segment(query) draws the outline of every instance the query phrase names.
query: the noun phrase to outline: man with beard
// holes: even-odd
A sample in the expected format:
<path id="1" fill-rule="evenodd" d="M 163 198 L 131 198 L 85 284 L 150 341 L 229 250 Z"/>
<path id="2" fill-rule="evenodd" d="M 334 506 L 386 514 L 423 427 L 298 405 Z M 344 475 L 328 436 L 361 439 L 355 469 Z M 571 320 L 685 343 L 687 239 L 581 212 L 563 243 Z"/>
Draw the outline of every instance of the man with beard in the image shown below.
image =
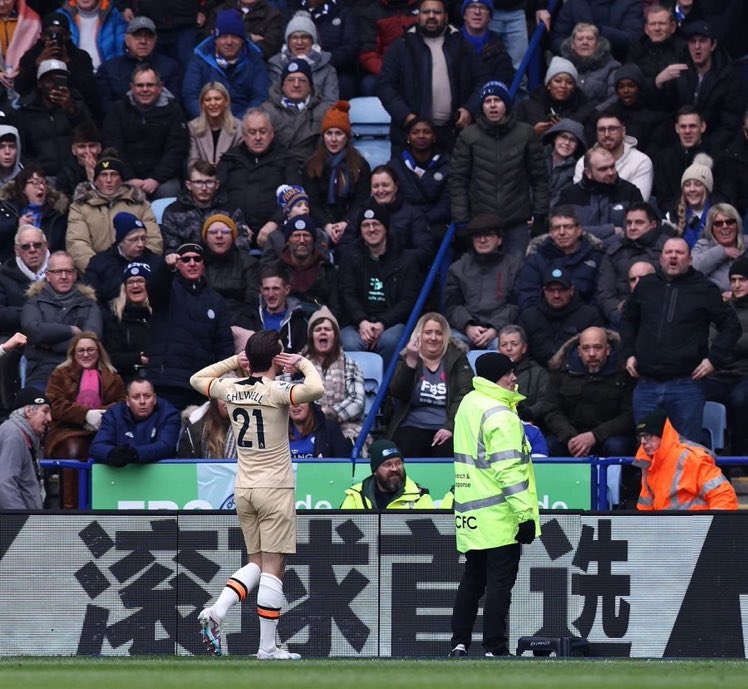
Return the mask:
<path id="1" fill-rule="evenodd" d="M 381 439 L 374 442 L 370 448 L 370 465 L 372 474 L 363 481 L 352 486 L 345 491 L 346 496 L 339 509 L 381 510 L 392 509 L 434 509 L 433 501 L 427 489 L 422 487 L 406 475 L 402 453 L 392 440 Z"/>

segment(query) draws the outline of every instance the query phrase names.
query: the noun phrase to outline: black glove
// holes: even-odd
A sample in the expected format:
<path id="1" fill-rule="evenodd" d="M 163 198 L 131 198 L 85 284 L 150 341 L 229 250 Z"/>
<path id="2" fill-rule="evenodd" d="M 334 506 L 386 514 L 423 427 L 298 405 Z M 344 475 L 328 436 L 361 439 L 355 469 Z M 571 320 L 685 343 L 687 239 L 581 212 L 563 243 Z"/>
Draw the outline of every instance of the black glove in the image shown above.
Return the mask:
<path id="1" fill-rule="evenodd" d="M 523 544 L 531 544 L 535 538 L 535 522 L 530 520 L 519 523 L 517 533 L 515 537 L 516 541 Z"/>
<path id="2" fill-rule="evenodd" d="M 546 221 L 546 215 L 535 214 L 532 219 L 531 232 L 531 237 L 537 237 L 547 232 Z"/>
<path id="3" fill-rule="evenodd" d="M 108 454 L 105 463 L 112 466 L 120 468 L 125 466 L 130 463 L 135 463 L 138 459 L 137 451 L 133 448 L 126 445 L 114 447 Z"/>

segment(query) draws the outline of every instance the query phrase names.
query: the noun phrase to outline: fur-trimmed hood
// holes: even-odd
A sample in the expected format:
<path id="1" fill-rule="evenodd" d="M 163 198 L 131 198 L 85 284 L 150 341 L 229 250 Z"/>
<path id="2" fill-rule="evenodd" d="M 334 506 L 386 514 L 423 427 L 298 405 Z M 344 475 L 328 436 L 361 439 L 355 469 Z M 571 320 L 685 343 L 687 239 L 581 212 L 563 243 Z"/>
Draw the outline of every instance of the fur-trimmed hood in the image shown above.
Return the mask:
<path id="1" fill-rule="evenodd" d="M 32 283 L 30 285 L 26 292 L 26 297 L 31 298 L 39 296 L 47 285 L 49 284 L 45 278 Z M 95 302 L 97 302 L 96 294 L 94 288 L 88 285 L 80 283 L 76 283 L 74 287 L 81 295 Z"/>
<path id="2" fill-rule="evenodd" d="M 570 372 L 577 373 L 582 373 L 586 372 L 582 364 L 576 349 L 581 334 L 577 334 L 566 341 L 558 350 L 548 362 L 548 370 L 561 370 L 565 368 Z M 623 368 L 623 361 L 619 361 L 619 354 L 621 339 L 618 333 L 610 329 L 606 329 L 607 340 L 611 347 L 611 352 L 600 375 L 607 375 L 614 373 Z"/>
<path id="3" fill-rule="evenodd" d="M 527 249 L 526 256 L 529 256 L 538 252 L 541 247 L 547 240 L 552 243 L 550 233 L 546 233 L 532 239 L 529 244 Z M 602 240 L 589 232 L 583 231 L 580 240 L 583 247 L 585 238 L 591 249 L 597 249 L 604 252 L 604 244 Z"/>
<path id="4" fill-rule="evenodd" d="M 598 43 L 595 52 L 590 57 L 582 57 L 573 52 L 572 47 L 572 36 L 566 38 L 562 43 L 560 49 L 561 56 L 569 60 L 576 67 L 579 72 L 589 72 L 601 68 L 608 62 L 612 60 L 611 53 L 611 46 L 608 39 L 601 35 L 598 38 Z"/>
<path id="5" fill-rule="evenodd" d="M 121 200 L 129 201 L 139 203 L 147 202 L 147 198 L 144 192 L 138 188 L 126 183 L 123 184 L 118 194 L 111 197 L 107 197 L 101 194 L 92 182 L 87 181 L 79 184 L 76 188 L 73 197 L 73 203 L 87 203 L 91 205 L 109 205 Z"/>

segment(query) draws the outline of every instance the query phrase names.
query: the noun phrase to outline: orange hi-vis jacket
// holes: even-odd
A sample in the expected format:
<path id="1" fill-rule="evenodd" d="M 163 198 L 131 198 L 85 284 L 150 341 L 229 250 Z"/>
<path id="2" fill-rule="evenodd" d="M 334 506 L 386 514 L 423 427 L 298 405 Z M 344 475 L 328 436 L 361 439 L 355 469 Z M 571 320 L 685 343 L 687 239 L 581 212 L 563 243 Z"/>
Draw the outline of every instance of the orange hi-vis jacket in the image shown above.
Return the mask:
<path id="1" fill-rule="evenodd" d="M 680 437 L 668 419 L 665 424 L 660 447 L 651 458 L 639 447 L 634 463 L 642 469 L 642 485 L 637 509 L 646 511 L 659 510 L 712 510 L 717 509 L 738 510 L 738 502 L 734 489 L 716 465 L 713 454 L 706 448 L 696 443 Z"/>

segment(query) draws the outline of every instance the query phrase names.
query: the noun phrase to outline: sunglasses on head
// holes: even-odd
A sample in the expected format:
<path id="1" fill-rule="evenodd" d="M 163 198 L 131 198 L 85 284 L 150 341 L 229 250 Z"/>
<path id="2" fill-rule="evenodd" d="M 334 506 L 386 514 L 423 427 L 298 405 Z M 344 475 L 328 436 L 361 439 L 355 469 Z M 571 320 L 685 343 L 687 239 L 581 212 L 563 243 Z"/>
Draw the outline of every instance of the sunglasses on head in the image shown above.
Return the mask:
<path id="1" fill-rule="evenodd" d="M 187 256 L 182 256 L 178 259 L 183 263 L 188 263 L 192 262 L 196 263 L 200 263 L 203 261 L 203 257 L 199 255 L 191 255 Z"/>

